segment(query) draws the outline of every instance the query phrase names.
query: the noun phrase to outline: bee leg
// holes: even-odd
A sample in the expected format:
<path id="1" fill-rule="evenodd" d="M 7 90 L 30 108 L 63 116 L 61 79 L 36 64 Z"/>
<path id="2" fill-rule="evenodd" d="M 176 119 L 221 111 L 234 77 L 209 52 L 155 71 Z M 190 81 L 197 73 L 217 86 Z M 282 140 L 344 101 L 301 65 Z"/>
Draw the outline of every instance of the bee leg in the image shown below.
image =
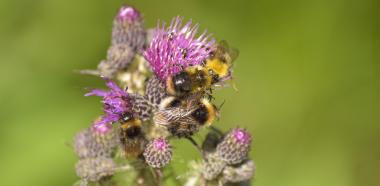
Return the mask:
<path id="1" fill-rule="evenodd" d="M 208 127 L 213 131 L 217 133 L 222 136 L 223 136 L 223 132 L 219 129 L 213 126 Z"/>
<path id="2" fill-rule="evenodd" d="M 200 153 L 201 154 L 203 154 L 203 151 L 202 150 L 195 140 L 191 137 L 186 137 L 186 139 L 188 139 L 196 148 Z"/>

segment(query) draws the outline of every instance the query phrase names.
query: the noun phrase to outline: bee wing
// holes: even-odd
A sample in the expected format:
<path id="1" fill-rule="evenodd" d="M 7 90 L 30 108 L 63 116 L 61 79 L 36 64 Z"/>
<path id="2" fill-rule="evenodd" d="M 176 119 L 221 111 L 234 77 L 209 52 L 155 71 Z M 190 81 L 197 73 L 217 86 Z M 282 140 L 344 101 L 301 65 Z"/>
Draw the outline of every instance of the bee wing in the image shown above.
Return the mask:
<path id="1" fill-rule="evenodd" d="M 235 48 L 229 48 L 229 54 L 231 58 L 231 60 L 232 62 L 236 60 L 238 58 L 239 54 L 239 50 Z"/>
<path id="2" fill-rule="evenodd" d="M 220 51 L 228 54 L 230 57 L 231 62 L 235 61 L 235 60 L 239 55 L 239 50 L 235 48 L 229 46 L 228 42 L 225 40 L 221 40 L 218 44 L 218 46 L 217 46 Z"/>
<path id="3" fill-rule="evenodd" d="M 218 42 L 217 47 L 219 47 L 223 49 L 227 49 L 230 48 L 228 42 L 226 40 L 222 40 Z"/>
<path id="4" fill-rule="evenodd" d="M 160 125 L 168 125 L 171 123 L 176 122 L 180 122 L 185 119 L 183 118 L 188 118 L 192 112 L 192 110 L 190 110 L 179 108 L 165 108 L 167 109 L 162 109 L 156 112 L 153 118 L 154 123 Z"/>
<path id="5" fill-rule="evenodd" d="M 171 133 L 177 136 L 182 137 L 190 136 L 199 130 L 200 126 L 198 122 L 192 117 L 190 115 L 186 115 L 188 116 L 182 117 L 176 122 L 174 123 L 170 123 L 172 124 L 168 126 L 169 131 L 171 131 Z"/>

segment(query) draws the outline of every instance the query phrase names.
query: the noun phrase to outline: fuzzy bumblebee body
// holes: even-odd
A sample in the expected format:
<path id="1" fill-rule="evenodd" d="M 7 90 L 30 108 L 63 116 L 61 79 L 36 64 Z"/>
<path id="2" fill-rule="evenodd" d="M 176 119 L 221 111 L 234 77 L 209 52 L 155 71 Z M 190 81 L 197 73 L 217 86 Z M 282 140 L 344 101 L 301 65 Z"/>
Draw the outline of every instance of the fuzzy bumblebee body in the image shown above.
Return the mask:
<path id="1" fill-rule="evenodd" d="M 234 49 L 231 49 L 225 41 L 221 41 L 216 45 L 215 49 L 211 54 L 209 58 L 203 63 L 199 65 L 191 66 L 184 69 L 180 72 L 172 76 L 169 76 L 166 81 L 166 90 L 168 94 L 175 96 L 182 97 L 191 94 L 199 92 L 204 92 L 211 89 L 212 85 L 219 82 L 224 81 L 231 78 L 232 74 L 232 69 L 233 61 L 238 57 L 238 51 Z"/>
<path id="2" fill-rule="evenodd" d="M 213 78 L 213 83 L 218 83 L 216 82 L 222 81 L 232 75 L 232 68 L 234 60 L 237 58 L 239 53 L 237 49 L 231 48 L 225 40 L 222 40 L 216 44 L 216 48 L 213 53 L 212 53 L 210 58 L 208 58 L 204 64 L 204 66 L 209 73 Z"/>
<path id="3" fill-rule="evenodd" d="M 207 69 L 200 65 L 196 65 L 198 66 L 192 66 L 185 69 L 181 72 L 173 76 L 169 77 L 168 78 L 166 82 L 166 89 L 167 91 L 170 95 L 182 97 L 190 94 L 198 92 L 202 92 L 206 90 L 211 87 L 212 83 L 212 77 L 207 70 Z"/>
<path id="4" fill-rule="evenodd" d="M 153 122 L 158 125 L 166 127 L 168 131 L 174 136 L 181 137 L 189 137 L 198 131 L 202 127 L 211 125 L 215 118 L 217 114 L 216 107 L 212 104 L 206 99 L 202 99 L 192 104 L 189 100 L 185 101 L 180 101 L 174 97 L 169 97 L 163 100 L 159 110 L 155 114 L 153 118 Z"/>
<path id="5" fill-rule="evenodd" d="M 124 121 L 120 126 L 120 141 L 122 145 L 125 155 L 127 158 L 132 157 L 137 157 L 143 153 L 146 142 L 147 142 L 144 136 L 142 126 L 141 120 L 133 118 L 131 118 Z"/>
<path id="6" fill-rule="evenodd" d="M 214 84 L 215 80 L 217 83 L 221 77 L 222 78 L 228 76 L 229 74 L 230 65 L 223 61 L 219 58 L 212 58 L 205 63 L 205 67 L 210 76 L 212 76 L 213 82 Z"/>

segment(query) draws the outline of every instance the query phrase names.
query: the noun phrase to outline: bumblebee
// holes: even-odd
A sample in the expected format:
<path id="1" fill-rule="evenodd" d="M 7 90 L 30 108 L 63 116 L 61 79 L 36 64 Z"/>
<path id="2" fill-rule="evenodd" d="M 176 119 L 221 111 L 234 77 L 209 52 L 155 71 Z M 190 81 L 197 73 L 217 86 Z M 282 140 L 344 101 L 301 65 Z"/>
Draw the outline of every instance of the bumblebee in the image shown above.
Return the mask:
<path id="1" fill-rule="evenodd" d="M 215 106 L 208 100 L 204 98 L 196 101 L 190 100 L 181 101 L 174 97 L 168 97 L 162 101 L 160 108 L 153 117 L 153 122 L 158 125 L 166 127 L 169 132 L 174 136 L 179 137 L 190 137 L 195 133 L 202 127 L 211 125 L 215 119 L 217 115 L 217 110 Z"/>
<path id="2" fill-rule="evenodd" d="M 211 87 L 212 80 L 211 77 L 208 72 L 203 66 L 199 65 L 195 66 L 193 66 L 185 68 L 184 70 L 173 76 L 168 77 L 166 83 L 166 90 L 168 94 L 181 97 L 181 96 L 188 95 L 192 93 L 199 92 L 203 91 L 210 87 Z"/>
<path id="3" fill-rule="evenodd" d="M 213 51 L 210 58 L 206 60 L 206 61 L 204 65 L 207 70 L 212 77 L 212 84 L 214 84 L 231 78 L 232 74 L 232 69 L 233 63 L 239 55 L 239 51 L 235 48 L 231 48 L 228 43 L 224 40 L 221 40 L 216 46 L 216 50 Z"/>
<path id="4" fill-rule="evenodd" d="M 143 152 L 145 145 L 147 141 L 144 136 L 142 127 L 142 123 L 140 119 L 138 119 L 131 117 L 127 116 L 122 119 L 120 127 L 120 141 L 123 147 L 124 153 L 127 158 L 132 157 L 136 157 L 140 156 Z"/>
<path id="5" fill-rule="evenodd" d="M 221 82 L 225 81 L 231 78 L 232 74 L 232 69 L 233 61 L 237 58 L 238 54 L 238 50 L 229 47 L 228 43 L 223 40 L 216 44 L 215 49 L 211 54 L 209 58 L 201 65 L 191 66 L 184 69 L 180 72 L 174 75 L 167 78 L 166 83 L 166 90 L 168 94 L 179 97 L 188 95 L 197 92 L 203 92 L 210 89 L 212 85 Z"/>

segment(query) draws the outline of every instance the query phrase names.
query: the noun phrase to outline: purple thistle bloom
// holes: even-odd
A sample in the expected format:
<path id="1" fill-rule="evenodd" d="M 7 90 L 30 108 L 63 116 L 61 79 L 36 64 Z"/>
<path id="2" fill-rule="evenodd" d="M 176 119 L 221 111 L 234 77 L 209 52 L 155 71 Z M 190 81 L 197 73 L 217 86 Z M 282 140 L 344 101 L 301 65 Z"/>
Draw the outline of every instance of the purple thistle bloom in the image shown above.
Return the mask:
<path id="1" fill-rule="evenodd" d="M 186 67 L 200 64 L 209 57 L 212 45 L 215 43 L 214 39 L 209 39 L 210 35 L 205 30 L 197 39 L 195 36 L 199 26 L 198 24 L 193 25 L 191 20 L 182 27 L 182 18 L 177 17 L 172 19 L 170 26 L 165 29 L 165 24 L 160 25 L 159 23 L 154 33 L 153 38 L 149 46 L 144 53 L 144 56 L 150 64 L 152 70 L 161 80 L 165 81 L 168 76 L 175 74 L 179 72 Z"/>
<path id="2" fill-rule="evenodd" d="M 123 90 L 115 83 L 108 79 L 106 85 L 111 89 L 110 91 L 106 91 L 97 89 L 95 89 L 84 95 L 87 96 L 98 96 L 103 97 L 104 110 L 104 114 L 99 121 L 95 122 L 94 126 L 100 130 L 110 128 L 105 125 L 110 125 L 107 123 L 110 123 L 115 122 L 121 119 L 125 114 L 131 110 L 130 97 L 127 92 Z"/>
<path id="3" fill-rule="evenodd" d="M 154 168 L 161 168 L 167 165 L 171 159 L 172 157 L 172 149 L 170 143 L 169 145 L 169 141 L 163 138 L 156 138 L 152 140 L 146 145 L 143 155 L 146 163 L 150 166 Z"/>
<path id="4" fill-rule="evenodd" d="M 122 6 L 119 11 L 118 15 L 117 16 L 120 21 L 129 21 L 127 22 L 131 23 L 135 21 L 139 21 L 137 20 L 141 19 L 141 16 L 139 11 L 133 7 L 129 6 Z"/>
<path id="5" fill-rule="evenodd" d="M 169 148 L 169 145 L 167 141 L 163 138 L 160 138 L 153 140 L 153 145 L 156 150 L 166 150 L 164 149 Z"/>
<path id="6" fill-rule="evenodd" d="M 94 122 L 93 126 L 92 124 L 92 129 L 96 132 L 103 134 L 107 133 L 112 130 L 112 125 L 109 123 L 100 122 L 101 120 Z"/>
<path id="7" fill-rule="evenodd" d="M 246 130 L 238 128 L 234 129 L 233 129 L 232 133 L 236 141 L 243 144 L 250 144 L 251 142 L 251 136 Z"/>
<path id="8" fill-rule="evenodd" d="M 123 48 L 126 53 L 131 55 L 125 55 L 127 56 L 132 56 L 123 60 L 124 63 L 120 63 L 124 69 L 128 63 L 130 63 L 136 53 L 137 52 L 141 52 L 146 42 L 146 32 L 144 28 L 143 22 L 143 18 L 139 11 L 135 8 L 131 6 L 124 6 L 120 8 L 120 9 L 114 20 L 112 32 L 112 45 L 120 45 L 119 47 Z"/>
<path id="9" fill-rule="evenodd" d="M 252 138 L 248 131 L 244 129 L 240 128 L 233 128 L 227 133 L 225 135 L 222 141 L 217 145 L 216 152 L 227 164 L 231 165 L 240 163 L 247 159 L 251 144 Z"/>

